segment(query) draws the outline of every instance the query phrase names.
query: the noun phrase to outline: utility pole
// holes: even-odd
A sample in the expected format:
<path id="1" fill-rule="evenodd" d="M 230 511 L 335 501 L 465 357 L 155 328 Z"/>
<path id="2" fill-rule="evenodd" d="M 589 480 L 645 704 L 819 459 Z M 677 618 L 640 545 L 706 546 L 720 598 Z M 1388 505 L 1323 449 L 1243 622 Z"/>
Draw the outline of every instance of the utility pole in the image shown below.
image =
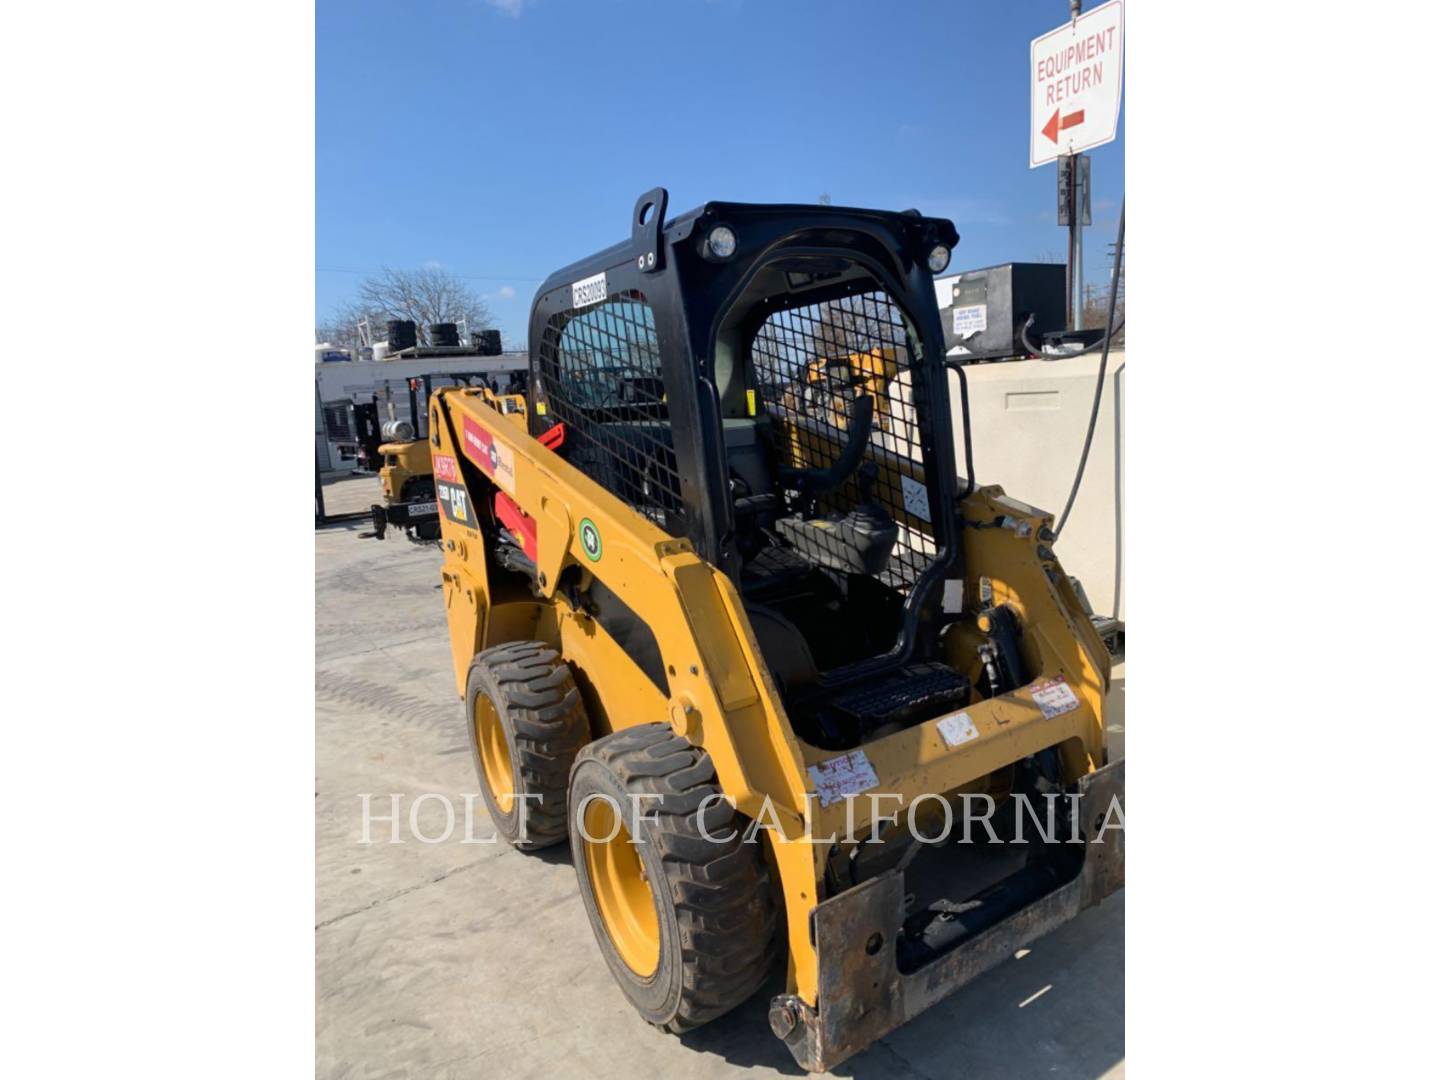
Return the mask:
<path id="1" fill-rule="evenodd" d="M 1090 176 L 1091 158 L 1084 154 L 1067 154 L 1057 157 L 1057 203 L 1058 223 L 1068 228 L 1066 268 L 1066 300 L 1067 324 L 1071 330 L 1080 329 L 1083 322 L 1084 283 L 1083 268 L 1083 227 L 1091 223 Z"/>
<path id="2" fill-rule="evenodd" d="M 1080 220 L 1078 192 L 1080 178 L 1076 155 L 1068 154 L 1061 157 L 1057 163 L 1059 168 L 1068 171 L 1068 182 L 1066 186 L 1069 197 L 1068 216 L 1069 240 L 1067 252 L 1067 301 L 1071 311 L 1070 330 L 1082 329 L 1083 317 L 1083 299 L 1081 299 L 1083 287 L 1083 232 Z M 1081 13 L 1081 0 L 1068 0 L 1072 24 L 1078 19 Z"/>

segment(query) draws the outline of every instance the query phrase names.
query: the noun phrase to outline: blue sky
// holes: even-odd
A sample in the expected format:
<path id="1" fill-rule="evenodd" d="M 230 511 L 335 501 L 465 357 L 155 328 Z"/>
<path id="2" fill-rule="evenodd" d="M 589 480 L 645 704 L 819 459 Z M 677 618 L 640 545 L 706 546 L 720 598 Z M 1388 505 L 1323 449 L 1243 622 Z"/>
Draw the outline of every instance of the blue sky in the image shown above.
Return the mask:
<path id="1" fill-rule="evenodd" d="M 319 322 L 348 297 L 365 271 L 438 264 L 463 277 L 486 298 L 506 339 L 522 340 L 535 288 L 551 270 L 624 238 L 635 197 L 655 184 L 669 188 L 673 213 L 713 200 L 813 202 L 827 192 L 835 204 L 918 210 L 953 219 L 962 237 L 951 270 L 1065 256 L 1065 230 L 1055 224 L 1055 167 L 1028 168 L 1028 41 L 1067 19 L 1063 0 L 317 0 L 317 142 L 316 309 Z M 1086 279 L 1100 281 L 1123 194 L 1123 113 L 1120 138 L 1092 152 L 1094 227 L 1086 230 Z"/>

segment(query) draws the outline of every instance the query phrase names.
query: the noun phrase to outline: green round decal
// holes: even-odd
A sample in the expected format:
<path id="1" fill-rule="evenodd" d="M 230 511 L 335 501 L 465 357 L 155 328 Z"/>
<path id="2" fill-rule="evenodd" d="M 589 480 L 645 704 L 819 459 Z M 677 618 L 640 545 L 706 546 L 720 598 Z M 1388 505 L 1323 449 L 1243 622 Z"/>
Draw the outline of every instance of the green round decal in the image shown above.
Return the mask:
<path id="1" fill-rule="evenodd" d="M 579 537 L 583 551 L 588 559 L 593 562 L 599 562 L 603 549 L 600 533 L 594 522 L 587 518 L 583 518 L 579 527 Z"/>

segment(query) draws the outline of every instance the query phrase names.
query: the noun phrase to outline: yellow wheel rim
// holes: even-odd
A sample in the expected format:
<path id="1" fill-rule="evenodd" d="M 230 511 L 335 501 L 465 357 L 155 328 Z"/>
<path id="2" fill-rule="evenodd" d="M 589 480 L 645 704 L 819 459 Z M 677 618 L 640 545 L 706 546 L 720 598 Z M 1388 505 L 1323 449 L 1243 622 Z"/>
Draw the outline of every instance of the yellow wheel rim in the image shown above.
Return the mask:
<path id="1" fill-rule="evenodd" d="M 501 812 L 508 815 L 514 804 L 514 785 L 512 764 L 508 742 L 498 712 L 489 697 L 482 692 L 476 695 L 474 723 L 484 777 L 493 799 Z"/>
<path id="2" fill-rule="evenodd" d="M 584 814 L 584 833 L 597 840 L 584 839 L 585 864 L 597 907 L 609 938 L 623 961 L 638 976 L 647 977 L 657 969 L 660 954 L 659 923 L 654 896 L 628 831 L 620 820 L 612 803 L 607 798 L 594 798 L 587 804 Z"/>

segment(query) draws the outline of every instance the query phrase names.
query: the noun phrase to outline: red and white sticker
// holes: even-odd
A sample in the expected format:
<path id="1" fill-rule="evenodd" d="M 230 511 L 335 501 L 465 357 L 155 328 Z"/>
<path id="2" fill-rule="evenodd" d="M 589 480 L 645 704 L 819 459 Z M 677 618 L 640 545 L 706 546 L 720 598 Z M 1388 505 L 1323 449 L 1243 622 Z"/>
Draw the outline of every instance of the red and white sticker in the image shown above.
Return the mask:
<path id="1" fill-rule="evenodd" d="M 1070 712 L 1079 707 L 1078 698 L 1063 677 L 1057 677 L 1046 681 L 1040 682 L 1031 687 L 1032 698 L 1047 719 Z"/>
<path id="2" fill-rule="evenodd" d="M 449 455 L 435 454 L 433 458 L 433 471 L 437 480 L 454 483 L 459 482 L 459 475 L 458 464 L 455 458 Z"/>
<path id="3" fill-rule="evenodd" d="M 514 450 L 496 441 L 492 433 L 467 415 L 463 423 L 463 444 L 466 455 L 505 491 L 513 495 L 515 490 Z"/>

